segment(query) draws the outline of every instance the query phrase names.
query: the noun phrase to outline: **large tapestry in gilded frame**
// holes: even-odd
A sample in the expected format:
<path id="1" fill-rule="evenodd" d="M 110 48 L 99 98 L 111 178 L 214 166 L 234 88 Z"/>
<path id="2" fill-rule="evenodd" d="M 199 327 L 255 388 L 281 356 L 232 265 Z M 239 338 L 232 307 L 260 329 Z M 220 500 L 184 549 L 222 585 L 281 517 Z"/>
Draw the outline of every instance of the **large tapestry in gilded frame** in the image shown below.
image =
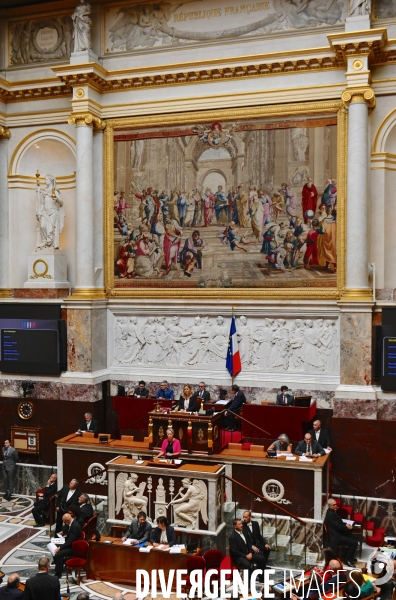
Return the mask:
<path id="1" fill-rule="evenodd" d="M 338 298 L 345 284 L 345 201 L 346 113 L 340 101 L 200 112 L 109 120 L 105 129 L 106 237 L 106 289 L 111 296 L 148 297 L 293 297 Z"/>

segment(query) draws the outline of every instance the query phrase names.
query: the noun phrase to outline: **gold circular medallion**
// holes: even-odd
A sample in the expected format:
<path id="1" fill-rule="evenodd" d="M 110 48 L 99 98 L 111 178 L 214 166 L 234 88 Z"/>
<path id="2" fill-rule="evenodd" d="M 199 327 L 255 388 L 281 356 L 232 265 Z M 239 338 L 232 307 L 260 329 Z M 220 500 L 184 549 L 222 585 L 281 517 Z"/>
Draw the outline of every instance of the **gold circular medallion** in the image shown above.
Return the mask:
<path id="1" fill-rule="evenodd" d="M 364 64 L 362 60 L 361 59 L 357 59 L 353 61 L 352 65 L 352 69 L 356 71 L 360 71 L 363 68 Z"/>
<path id="2" fill-rule="evenodd" d="M 48 263 L 43 259 L 37 259 L 33 264 L 33 271 L 37 278 L 38 277 L 45 277 L 46 273 L 47 274 L 49 267 Z M 41 263 L 44 265 L 44 271 L 38 273 L 37 266 L 40 262 Z"/>
<path id="3" fill-rule="evenodd" d="M 85 91 L 81 88 L 80 88 L 76 90 L 76 96 L 79 98 L 83 98 L 85 95 Z"/>
<path id="4" fill-rule="evenodd" d="M 21 419 L 25 420 L 29 420 L 33 416 L 34 410 L 34 406 L 32 402 L 31 401 L 23 400 L 18 406 L 18 414 Z"/>

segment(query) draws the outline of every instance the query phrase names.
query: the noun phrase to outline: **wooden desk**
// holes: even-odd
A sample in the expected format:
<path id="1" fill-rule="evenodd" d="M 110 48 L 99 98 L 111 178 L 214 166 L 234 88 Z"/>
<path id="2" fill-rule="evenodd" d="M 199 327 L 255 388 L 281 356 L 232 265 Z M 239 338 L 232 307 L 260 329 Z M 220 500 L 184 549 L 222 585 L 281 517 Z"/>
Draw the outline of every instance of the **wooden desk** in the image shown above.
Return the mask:
<path id="1" fill-rule="evenodd" d="M 186 563 L 187 559 L 190 555 L 184 550 L 179 554 L 172 554 L 153 548 L 150 553 L 145 553 L 139 552 L 139 549 L 132 546 L 126 546 L 121 543 L 119 538 L 103 537 L 99 543 L 93 540 L 89 541 L 89 547 L 87 569 L 87 577 L 91 579 L 108 581 L 113 583 L 132 584 L 136 584 L 136 569 L 143 569 L 149 572 L 153 569 L 163 569 L 166 581 L 170 569 L 186 569 Z M 104 540 L 112 540 L 112 544 L 103 543 Z M 173 582 L 176 583 L 176 576 Z"/>
<path id="2" fill-rule="evenodd" d="M 201 414 L 195 414 L 178 412 L 160 413 L 153 411 L 149 413 L 149 449 L 160 448 L 164 439 L 166 439 L 166 430 L 170 427 L 174 429 L 176 438 L 180 441 L 182 450 L 192 453 L 214 454 L 220 452 L 222 448 L 222 437 L 220 432 L 222 415 L 216 414 L 209 416 Z"/>

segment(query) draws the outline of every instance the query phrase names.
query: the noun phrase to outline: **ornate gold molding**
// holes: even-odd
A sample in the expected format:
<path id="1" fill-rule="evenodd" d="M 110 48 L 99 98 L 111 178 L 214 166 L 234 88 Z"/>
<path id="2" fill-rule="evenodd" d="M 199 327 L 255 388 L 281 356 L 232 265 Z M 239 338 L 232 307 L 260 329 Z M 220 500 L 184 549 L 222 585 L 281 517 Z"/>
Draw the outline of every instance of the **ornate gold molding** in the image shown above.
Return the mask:
<path id="1" fill-rule="evenodd" d="M 107 298 L 105 292 L 103 288 L 84 288 L 80 287 L 74 289 L 72 295 L 68 296 L 68 300 L 94 300 Z"/>
<path id="2" fill-rule="evenodd" d="M 74 124 L 77 126 L 92 126 L 96 129 L 101 130 L 105 129 L 106 125 L 106 121 L 103 120 L 96 116 L 91 113 L 87 112 L 88 113 L 78 113 L 70 115 L 68 119 L 68 124 Z"/>
<path id="3" fill-rule="evenodd" d="M 10 298 L 14 296 L 13 292 L 14 291 L 8 288 L 0 288 L 0 298 Z"/>
<path id="4" fill-rule="evenodd" d="M 344 290 L 341 297 L 340 301 L 344 302 L 359 301 L 371 301 L 373 294 L 371 288 L 349 288 Z"/>
<path id="5" fill-rule="evenodd" d="M 0 127 L 0 140 L 3 139 L 9 139 L 10 137 L 10 131 L 7 127 L 1 126 Z"/>
<path id="6" fill-rule="evenodd" d="M 356 102 L 366 102 L 369 108 L 375 108 L 376 100 L 374 92 L 372 88 L 348 88 L 342 93 L 341 98 L 346 108 L 348 108 L 351 103 Z"/>

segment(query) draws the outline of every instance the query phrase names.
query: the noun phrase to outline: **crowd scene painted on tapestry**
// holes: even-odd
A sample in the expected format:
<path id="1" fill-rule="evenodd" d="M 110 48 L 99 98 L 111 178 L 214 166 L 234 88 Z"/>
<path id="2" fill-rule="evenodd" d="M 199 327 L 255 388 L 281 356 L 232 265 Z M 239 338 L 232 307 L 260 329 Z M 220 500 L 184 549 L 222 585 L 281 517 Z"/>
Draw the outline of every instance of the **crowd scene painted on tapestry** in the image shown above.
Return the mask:
<path id="1" fill-rule="evenodd" d="M 226 287 L 262 287 L 280 281 L 283 287 L 289 284 L 294 287 L 304 279 L 311 286 L 334 284 L 337 267 L 337 180 L 330 176 L 318 184 L 310 174 L 313 170 L 314 132 L 302 127 L 282 131 L 282 145 L 277 131 L 238 132 L 237 127 L 215 123 L 206 127 L 196 126 L 193 136 L 185 136 L 182 145 L 176 138 L 155 140 L 137 139 L 127 142 L 127 169 L 130 175 L 128 191 L 114 190 L 114 228 L 116 245 L 115 276 L 118 285 L 142 285 L 149 280 L 185 287 L 206 287 L 211 281 Z M 164 168 L 175 155 L 175 143 L 182 147 L 183 155 L 178 152 L 176 168 L 181 171 L 176 182 L 170 182 L 171 173 L 164 173 Z M 276 169 L 276 154 L 282 154 L 287 162 L 286 168 Z M 277 169 L 289 180 L 276 184 L 273 174 Z M 331 151 L 328 147 L 327 152 L 322 149 L 328 172 Z M 247 162 L 255 159 L 259 164 L 249 169 Z M 153 163 L 157 159 L 160 174 L 156 174 Z M 322 139 L 330 145 L 328 134 L 324 131 Z M 195 161 L 195 173 L 191 167 L 191 161 Z M 260 154 L 258 162 L 252 151 Z M 168 180 L 158 185 L 160 177 Z M 233 183 L 239 174 L 241 182 Z M 251 180 L 256 171 L 258 180 Z M 164 162 L 163 152 L 169 154 Z"/>

